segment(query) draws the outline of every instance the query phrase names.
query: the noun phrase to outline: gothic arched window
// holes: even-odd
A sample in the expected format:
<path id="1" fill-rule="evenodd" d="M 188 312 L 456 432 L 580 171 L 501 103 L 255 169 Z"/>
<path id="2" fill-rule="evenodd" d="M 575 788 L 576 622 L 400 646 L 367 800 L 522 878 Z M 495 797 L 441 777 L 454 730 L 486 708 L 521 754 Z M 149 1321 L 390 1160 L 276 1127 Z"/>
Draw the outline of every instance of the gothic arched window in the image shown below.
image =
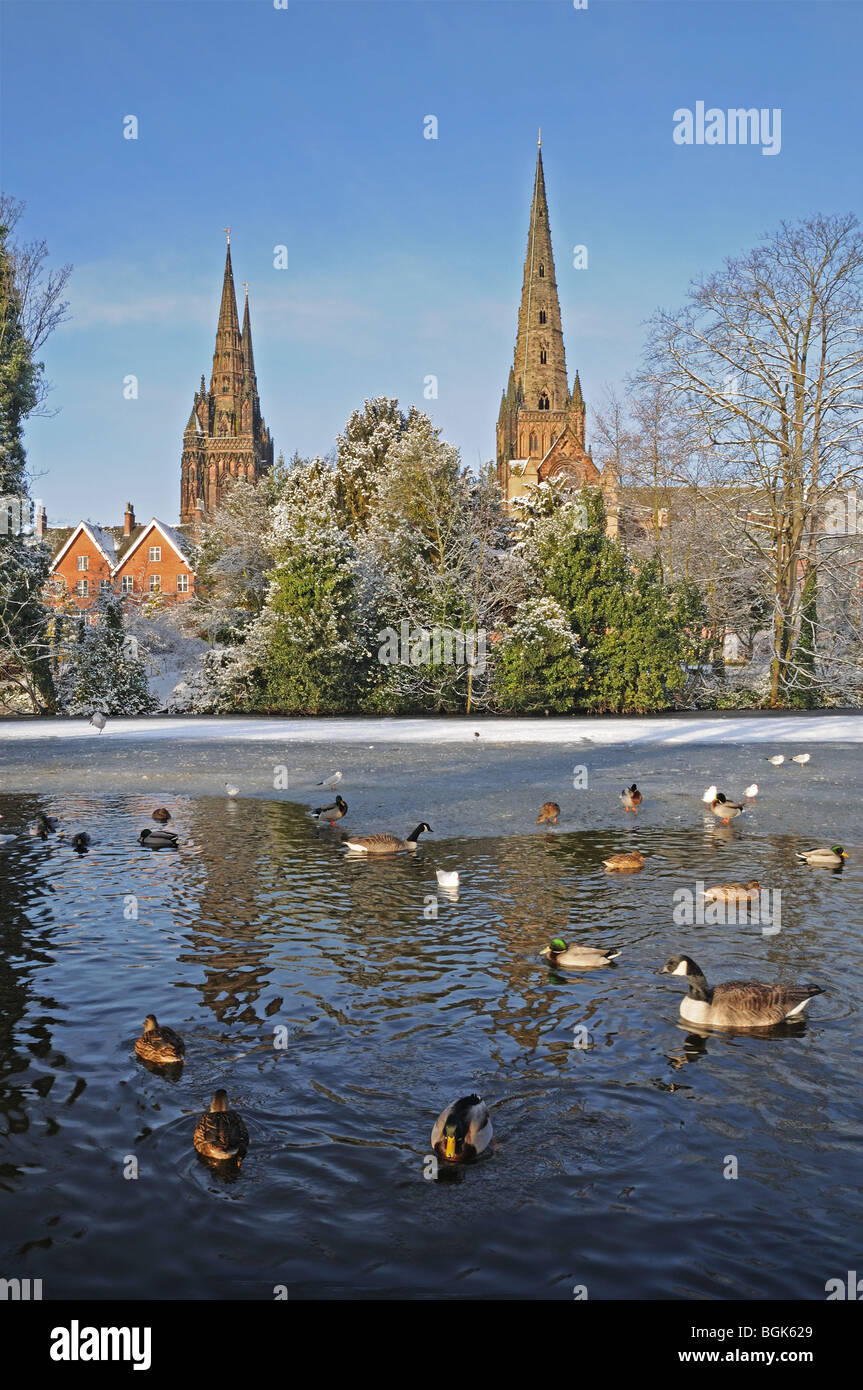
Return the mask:
<path id="1" fill-rule="evenodd" d="M 539 267 L 539 277 L 544 279 L 545 275 L 545 269 L 543 264 L 541 263 Z"/>
<path id="2" fill-rule="evenodd" d="M 536 454 L 538 450 L 538 442 L 536 434 L 531 434 L 529 441 L 529 451 L 531 455 Z"/>
<path id="3" fill-rule="evenodd" d="M 550 404 L 548 393 L 544 390 L 540 396 L 538 404 L 538 410 L 549 410 Z"/>
<path id="4" fill-rule="evenodd" d="M 539 314 L 539 320 L 540 324 L 545 324 L 547 320 L 546 309 L 540 309 Z"/>
<path id="5" fill-rule="evenodd" d="M 541 364 L 547 364 L 547 351 L 544 347 L 540 351 L 540 360 Z"/>

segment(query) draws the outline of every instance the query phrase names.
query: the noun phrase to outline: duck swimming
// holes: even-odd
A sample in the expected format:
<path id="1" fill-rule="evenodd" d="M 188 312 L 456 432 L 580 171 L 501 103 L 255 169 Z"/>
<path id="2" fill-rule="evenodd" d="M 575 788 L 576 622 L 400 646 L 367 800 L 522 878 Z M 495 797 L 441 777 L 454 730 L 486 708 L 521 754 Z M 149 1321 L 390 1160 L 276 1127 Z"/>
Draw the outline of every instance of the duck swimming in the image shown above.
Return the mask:
<path id="1" fill-rule="evenodd" d="M 849 857 L 843 847 L 837 845 L 829 848 L 824 847 L 806 851 L 798 851 L 794 854 L 797 859 L 815 867 L 829 867 L 834 868 L 842 866 L 844 860 Z"/>
<path id="2" fill-rule="evenodd" d="M 392 834 L 384 832 L 365 836 L 346 837 L 344 842 L 347 848 L 354 851 L 374 855 L 387 855 L 416 850 L 421 833 L 432 833 L 429 825 L 424 822 L 419 824 L 405 841 Z"/>
<path id="3" fill-rule="evenodd" d="M 317 808 L 310 813 L 321 822 L 327 822 L 331 825 L 345 816 L 348 810 L 347 804 L 339 794 L 332 804 Z"/>
<path id="4" fill-rule="evenodd" d="M 148 1015 L 144 1021 L 144 1033 L 135 1041 L 135 1053 L 146 1061 L 160 1065 L 172 1065 L 184 1062 L 185 1046 L 182 1038 L 173 1030 L 167 1027 L 160 1027 L 154 1015 Z"/>
<path id="5" fill-rule="evenodd" d="M 672 956 L 658 973 L 685 977 L 689 985 L 688 995 L 681 1001 L 680 1014 L 684 1020 L 696 1025 L 737 1030 L 771 1027 L 801 1014 L 811 999 L 824 992 L 818 985 L 786 986 L 750 981 L 730 981 L 710 988 L 703 973 L 691 958 L 684 956 Z"/>
<path id="6" fill-rule="evenodd" d="M 629 788 L 625 788 L 620 794 L 620 799 L 623 805 L 625 811 L 635 811 L 644 798 L 634 782 Z"/>
<path id="7" fill-rule="evenodd" d="M 537 819 L 537 824 L 541 824 L 547 822 L 551 824 L 556 824 L 561 814 L 561 810 L 558 804 L 550 801 L 543 804 Z"/>
<path id="8" fill-rule="evenodd" d="M 641 869 L 646 861 L 644 856 L 638 851 L 616 853 L 603 860 L 603 864 L 607 869 L 617 871 L 633 871 Z"/>
<path id="9" fill-rule="evenodd" d="M 760 893 L 760 886 L 758 882 L 753 880 L 746 884 L 728 884 L 716 886 L 706 890 L 703 895 L 705 902 L 739 902 L 756 901 Z"/>
<path id="10" fill-rule="evenodd" d="M 492 1125 L 487 1105 L 477 1094 L 471 1094 L 458 1100 L 447 1107 L 437 1119 L 431 1133 L 431 1144 L 436 1154 L 447 1162 L 464 1163 L 477 1157 L 489 1146 L 493 1134 Z"/>
<path id="11" fill-rule="evenodd" d="M 604 949 L 575 944 L 569 945 L 561 938 L 555 938 L 540 953 L 552 966 L 578 969 L 603 967 L 608 965 L 621 954 L 620 950 L 612 948 Z"/>
<path id="12" fill-rule="evenodd" d="M 70 840 L 71 847 L 80 853 L 85 852 L 91 843 L 91 836 L 86 832 L 77 832 Z"/>
<path id="13" fill-rule="evenodd" d="M 152 819 L 160 823 L 166 823 L 172 819 L 171 814 L 165 807 L 160 807 L 152 812 Z"/>
<path id="14" fill-rule="evenodd" d="M 247 1128 L 238 1114 L 227 1107 L 227 1091 L 220 1089 L 215 1092 L 209 1111 L 203 1113 L 196 1124 L 193 1141 L 195 1148 L 203 1157 L 220 1162 L 233 1159 L 240 1165 L 247 1152 L 249 1141 Z"/>
<path id="15" fill-rule="evenodd" d="M 56 831 L 58 827 L 58 822 L 55 818 L 44 815 L 40 815 L 37 819 L 29 828 L 30 835 L 36 837 L 47 838 L 48 834 Z"/>
<path id="16" fill-rule="evenodd" d="M 161 830 L 154 831 L 148 828 L 141 831 L 137 838 L 141 845 L 154 850 L 166 848 L 178 848 L 178 836 L 172 832 Z"/>

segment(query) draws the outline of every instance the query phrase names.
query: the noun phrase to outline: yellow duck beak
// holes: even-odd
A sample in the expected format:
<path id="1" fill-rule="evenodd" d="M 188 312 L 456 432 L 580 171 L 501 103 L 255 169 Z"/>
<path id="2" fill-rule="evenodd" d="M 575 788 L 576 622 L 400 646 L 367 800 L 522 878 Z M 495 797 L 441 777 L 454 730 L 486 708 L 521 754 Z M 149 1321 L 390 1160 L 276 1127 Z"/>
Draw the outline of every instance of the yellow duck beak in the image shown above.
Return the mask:
<path id="1" fill-rule="evenodd" d="M 447 1135 L 445 1138 L 445 1156 L 448 1160 L 454 1158 L 456 1154 L 456 1140 L 454 1135 Z"/>

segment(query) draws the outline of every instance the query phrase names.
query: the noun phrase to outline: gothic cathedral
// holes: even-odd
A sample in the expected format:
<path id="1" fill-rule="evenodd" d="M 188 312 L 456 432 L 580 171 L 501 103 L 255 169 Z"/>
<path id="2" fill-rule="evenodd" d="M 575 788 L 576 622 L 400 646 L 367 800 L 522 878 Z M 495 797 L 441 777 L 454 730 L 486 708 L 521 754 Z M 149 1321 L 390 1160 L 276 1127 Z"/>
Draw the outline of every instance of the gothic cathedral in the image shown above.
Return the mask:
<path id="1" fill-rule="evenodd" d="M 578 373 L 571 392 L 568 385 L 561 317 L 552 248 L 541 149 L 538 149 L 514 361 L 501 403 L 497 427 L 497 466 L 499 482 L 507 504 L 526 492 L 529 485 L 563 474 L 576 485 L 602 486 L 608 503 L 614 500 L 614 474 L 600 474 L 586 448 L 585 426 L 586 410 Z"/>
<path id="2" fill-rule="evenodd" d="M 181 524 L 192 522 L 216 510 L 228 481 L 238 478 L 255 484 L 273 465 L 273 442 L 261 416 L 252 344 L 247 286 L 242 333 L 239 326 L 228 231 L 228 242 L 222 294 L 209 392 L 203 375 L 184 434 L 181 473 Z"/>

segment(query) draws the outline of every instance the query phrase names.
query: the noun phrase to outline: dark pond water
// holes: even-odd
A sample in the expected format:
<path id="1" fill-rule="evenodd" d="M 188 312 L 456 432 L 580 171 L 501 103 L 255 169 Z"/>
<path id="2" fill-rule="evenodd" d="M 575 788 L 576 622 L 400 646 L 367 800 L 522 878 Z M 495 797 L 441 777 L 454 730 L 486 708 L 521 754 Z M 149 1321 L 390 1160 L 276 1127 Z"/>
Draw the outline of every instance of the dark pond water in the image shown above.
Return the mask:
<path id="1" fill-rule="evenodd" d="M 616 810 L 617 768 L 602 791 L 602 812 L 547 834 L 537 827 L 506 835 L 435 834 L 414 858 L 357 863 L 317 836 L 301 806 L 282 800 L 131 792 L 0 793 L 5 832 L 47 810 L 94 839 L 82 857 L 60 840 L 16 839 L 0 849 L 0 1276 L 42 1278 L 45 1297 L 269 1298 L 283 1284 L 291 1297 L 511 1297 L 571 1299 L 578 1284 L 593 1298 L 823 1298 L 825 1281 L 863 1267 L 861 1065 L 863 836 L 855 791 L 858 755 L 832 749 L 811 782 L 785 782 L 789 813 L 757 807 L 728 829 L 714 824 L 697 803 L 704 779 L 737 755 L 691 751 L 640 757 L 655 793 L 636 819 Z M 825 989 L 801 1030 L 777 1037 L 695 1036 L 678 1019 L 682 983 L 655 974 L 671 951 L 691 953 L 712 979 L 817 980 Z M 673 925 L 672 895 L 676 887 L 754 877 L 782 894 L 782 931 L 766 937 L 756 925 Z M 431 1124 L 445 1103 L 474 1088 L 491 1104 L 496 1137 L 491 1155 L 445 1182 L 424 1177 Z M 252 1147 L 239 1175 L 214 1174 L 192 1151 L 194 1119 L 220 1084 L 247 1121 Z M 152 1074 L 133 1057 L 133 1042 L 150 1010 L 185 1036 L 188 1060 L 178 1080 Z M 553 933 L 624 949 L 618 963 L 603 971 L 555 976 L 535 954 Z M 833 838 L 841 821 L 852 858 L 839 876 L 795 865 L 794 847 Z M 134 840 L 157 803 L 169 806 L 182 851 L 147 853 Z M 604 874 L 601 856 L 632 841 L 648 855 L 648 868 L 631 878 Z M 435 892 L 435 867 L 460 869 L 458 901 Z M 805 800 L 821 785 L 808 837 Z M 589 1046 L 573 1046 L 577 1027 L 588 1029 Z M 385 799 L 369 828 L 387 825 Z M 431 818 L 440 787 L 419 808 Z M 819 835 L 829 805 L 835 822 Z"/>

